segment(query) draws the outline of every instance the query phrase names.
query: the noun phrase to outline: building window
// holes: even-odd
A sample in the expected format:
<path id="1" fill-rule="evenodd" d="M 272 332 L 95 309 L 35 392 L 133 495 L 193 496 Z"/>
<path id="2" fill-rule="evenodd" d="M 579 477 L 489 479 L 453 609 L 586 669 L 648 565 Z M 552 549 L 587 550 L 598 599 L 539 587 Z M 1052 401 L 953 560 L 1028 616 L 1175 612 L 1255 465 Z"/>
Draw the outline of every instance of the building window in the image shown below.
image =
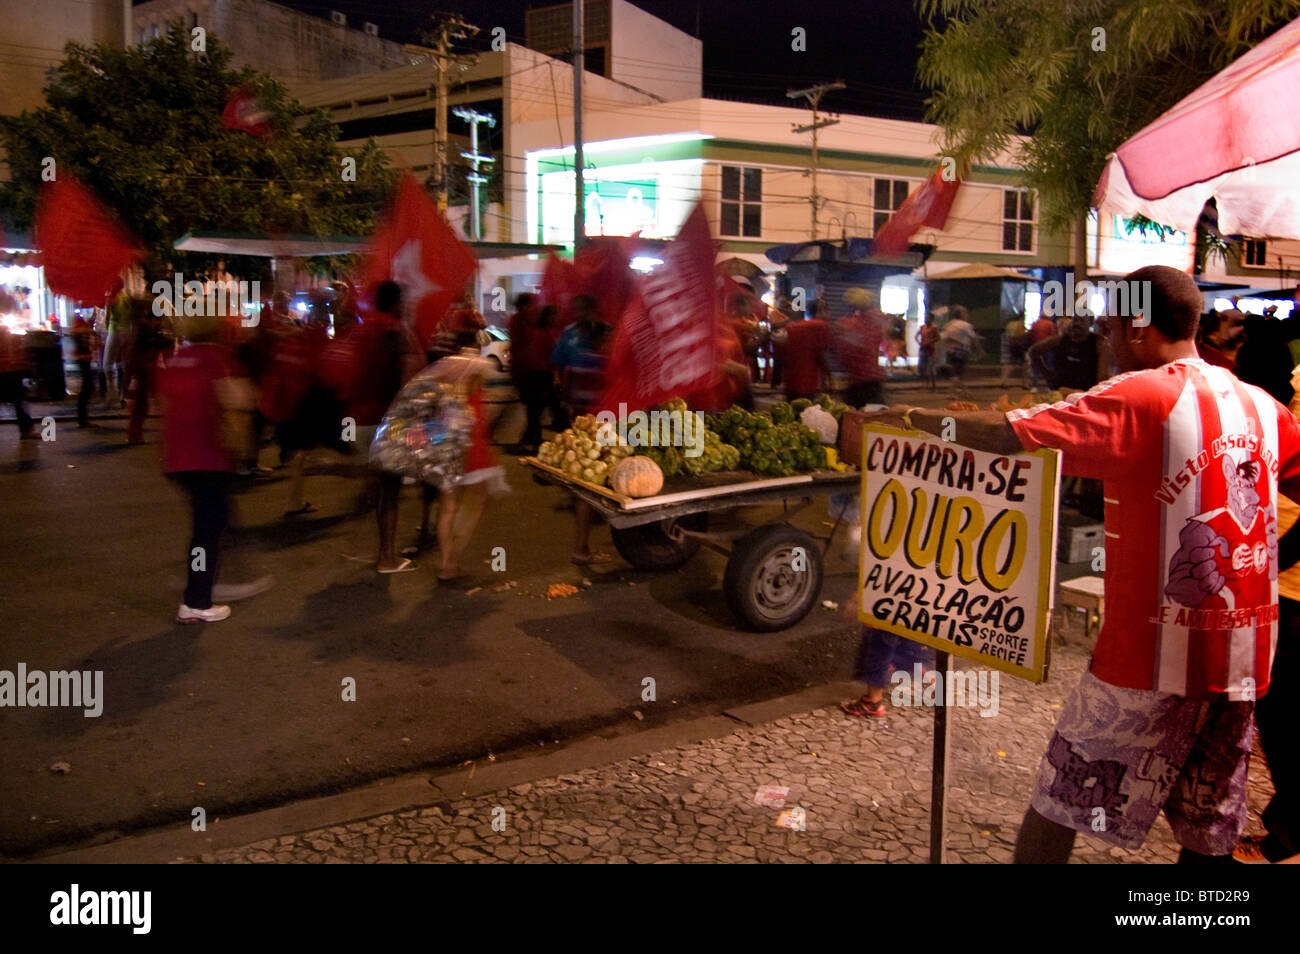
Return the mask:
<path id="1" fill-rule="evenodd" d="M 907 180 L 876 178 L 874 182 L 873 221 L 873 234 L 878 234 L 890 217 L 904 202 L 909 194 L 910 184 Z"/>
<path id="2" fill-rule="evenodd" d="M 1029 252 L 1033 251 L 1034 198 L 1030 190 L 1004 190 L 1003 232 L 1002 243 L 1003 250 Z"/>
<path id="3" fill-rule="evenodd" d="M 757 168 L 745 168 L 734 166 L 722 166 L 721 170 L 722 180 L 720 226 L 720 234 L 730 236 L 760 237 L 762 233 L 761 220 L 762 180 L 762 170 Z"/>
<path id="4" fill-rule="evenodd" d="M 1264 267 L 1267 263 L 1266 240 L 1245 239 L 1243 243 L 1242 256 L 1242 261 L 1245 266 Z"/>

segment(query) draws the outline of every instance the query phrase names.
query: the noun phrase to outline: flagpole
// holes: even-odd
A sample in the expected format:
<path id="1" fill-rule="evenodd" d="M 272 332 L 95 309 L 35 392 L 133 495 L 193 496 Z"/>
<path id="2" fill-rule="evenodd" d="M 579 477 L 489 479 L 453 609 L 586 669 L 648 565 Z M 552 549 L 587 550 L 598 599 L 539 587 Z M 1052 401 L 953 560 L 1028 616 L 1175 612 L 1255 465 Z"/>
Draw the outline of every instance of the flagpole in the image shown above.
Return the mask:
<path id="1" fill-rule="evenodd" d="M 574 245 L 575 253 L 585 238 L 585 198 L 582 117 L 582 96 L 584 61 L 584 0 L 573 0 L 573 62 L 574 110 L 574 141 L 575 149 L 574 168 L 575 202 L 574 225 Z"/>

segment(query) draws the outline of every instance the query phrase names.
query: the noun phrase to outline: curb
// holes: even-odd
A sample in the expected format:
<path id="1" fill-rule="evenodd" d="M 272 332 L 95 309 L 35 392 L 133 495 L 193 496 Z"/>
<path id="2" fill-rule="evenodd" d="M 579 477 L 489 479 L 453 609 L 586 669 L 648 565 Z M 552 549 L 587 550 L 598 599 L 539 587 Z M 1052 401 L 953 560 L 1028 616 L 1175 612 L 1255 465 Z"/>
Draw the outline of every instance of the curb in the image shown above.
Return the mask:
<path id="1" fill-rule="evenodd" d="M 862 691 L 861 683 L 836 682 L 683 722 L 612 737 L 586 736 L 550 752 L 494 762 L 473 762 L 446 769 L 394 777 L 341 794 L 299 801 L 259 812 L 213 822 L 205 832 L 193 832 L 186 823 L 25 859 L 7 859 L 12 863 L 57 864 L 160 864 L 197 860 L 202 854 L 238 847 L 271 838 L 486 794 L 529 782 L 575 772 L 674 747 L 727 736 L 743 727 L 750 727 L 835 704 Z"/>

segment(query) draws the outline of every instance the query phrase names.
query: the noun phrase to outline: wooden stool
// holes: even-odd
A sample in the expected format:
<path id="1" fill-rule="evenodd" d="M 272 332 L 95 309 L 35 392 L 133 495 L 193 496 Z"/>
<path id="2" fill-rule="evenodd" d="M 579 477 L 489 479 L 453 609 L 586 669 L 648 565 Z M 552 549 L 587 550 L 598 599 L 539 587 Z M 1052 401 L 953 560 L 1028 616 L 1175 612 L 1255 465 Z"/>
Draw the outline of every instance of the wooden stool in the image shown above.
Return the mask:
<path id="1" fill-rule="evenodd" d="M 1059 583 L 1057 606 L 1081 609 L 1086 613 L 1085 630 L 1085 639 L 1091 638 L 1094 615 L 1099 630 L 1104 612 L 1104 585 L 1103 578 L 1098 576 L 1085 576 Z"/>

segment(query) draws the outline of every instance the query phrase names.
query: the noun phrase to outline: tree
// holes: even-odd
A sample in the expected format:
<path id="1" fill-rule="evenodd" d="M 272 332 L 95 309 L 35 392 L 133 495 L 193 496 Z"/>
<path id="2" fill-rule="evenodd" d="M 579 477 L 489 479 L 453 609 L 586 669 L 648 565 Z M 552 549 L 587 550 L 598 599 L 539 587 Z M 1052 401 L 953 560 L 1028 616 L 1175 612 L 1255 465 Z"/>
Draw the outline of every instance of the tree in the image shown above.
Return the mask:
<path id="1" fill-rule="evenodd" d="M 945 130 L 944 152 L 962 164 L 988 160 L 1009 151 L 1023 168 L 1024 183 L 1038 193 L 1041 226 L 1062 231 L 1073 228 L 1075 272 L 1086 273 L 1086 225 L 1094 190 L 1107 158 L 1120 144 L 1267 35 L 1300 14 L 1299 0 L 917 0 L 918 11 L 928 23 L 918 67 L 919 78 L 931 91 L 926 118 Z"/>
<path id="2" fill-rule="evenodd" d="M 12 179 L 0 192 L 0 206 L 18 228 L 30 226 L 42 180 L 42 160 L 52 155 L 57 173 L 67 171 L 82 179 L 141 238 L 149 253 L 145 268 L 151 278 L 174 269 L 198 275 L 215 262 L 215 256 L 175 252 L 172 244 L 187 232 L 199 230 L 277 234 L 357 235 L 369 232 L 396 178 L 374 140 L 348 154 L 355 159 L 355 181 L 343 181 L 343 155 L 336 147 L 337 131 L 323 111 L 307 114 L 277 81 L 248 68 L 231 69 L 231 53 L 209 35 L 204 53 L 191 51 L 191 35 L 177 24 L 147 44 L 129 48 L 67 44 L 64 61 L 50 72 L 45 107 L 0 120 L 0 143 L 7 155 Z M 252 91 L 268 113 L 272 133 L 263 139 L 222 127 L 221 116 L 232 95 L 241 88 Z M 266 272 L 266 259 L 244 258 L 239 272 L 254 278 Z"/>

